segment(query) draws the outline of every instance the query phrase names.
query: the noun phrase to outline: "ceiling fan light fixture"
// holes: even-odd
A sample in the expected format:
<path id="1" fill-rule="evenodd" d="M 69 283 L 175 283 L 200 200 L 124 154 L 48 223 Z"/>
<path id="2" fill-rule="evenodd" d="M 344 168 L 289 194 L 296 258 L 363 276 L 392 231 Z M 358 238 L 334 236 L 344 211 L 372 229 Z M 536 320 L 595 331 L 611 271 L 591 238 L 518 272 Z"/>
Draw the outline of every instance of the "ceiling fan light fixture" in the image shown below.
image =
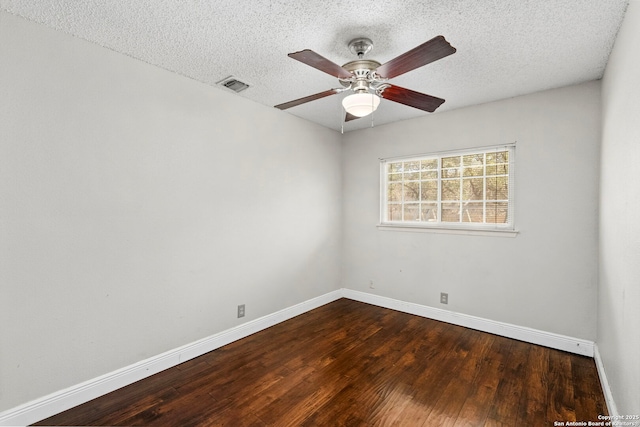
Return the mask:
<path id="1" fill-rule="evenodd" d="M 380 99 L 377 95 L 369 93 L 355 93 L 346 97 L 342 100 L 342 104 L 347 113 L 351 114 L 358 117 L 363 117 L 370 114 L 377 109 L 380 103 Z"/>

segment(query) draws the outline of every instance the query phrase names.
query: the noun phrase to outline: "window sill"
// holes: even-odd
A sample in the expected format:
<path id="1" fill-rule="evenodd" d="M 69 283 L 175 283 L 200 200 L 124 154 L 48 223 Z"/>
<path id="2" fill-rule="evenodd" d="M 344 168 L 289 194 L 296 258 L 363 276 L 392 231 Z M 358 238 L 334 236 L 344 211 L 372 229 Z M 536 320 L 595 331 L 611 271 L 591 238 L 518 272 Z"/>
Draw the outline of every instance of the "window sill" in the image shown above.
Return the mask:
<path id="1" fill-rule="evenodd" d="M 437 227 L 429 227 L 409 225 L 391 224 L 378 224 L 377 226 L 378 230 L 383 231 L 410 232 L 445 234 L 474 235 L 479 236 L 508 237 L 517 237 L 518 231 L 514 230 L 492 229 L 473 229 Z"/>

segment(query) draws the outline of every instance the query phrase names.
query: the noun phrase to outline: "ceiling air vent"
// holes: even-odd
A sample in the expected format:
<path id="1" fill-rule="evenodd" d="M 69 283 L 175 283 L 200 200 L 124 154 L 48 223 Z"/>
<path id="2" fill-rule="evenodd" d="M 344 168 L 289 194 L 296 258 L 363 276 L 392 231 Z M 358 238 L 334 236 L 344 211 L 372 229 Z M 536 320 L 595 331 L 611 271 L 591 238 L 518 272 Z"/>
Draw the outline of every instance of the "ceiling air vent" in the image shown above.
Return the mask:
<path id="1" fill-rule="evenodd" d="M 239 80 L 232 76 L 230 76 L 216 83 L 221 85 L 237 93 L 242 91 L 248 88 L 250 85 Z"/>

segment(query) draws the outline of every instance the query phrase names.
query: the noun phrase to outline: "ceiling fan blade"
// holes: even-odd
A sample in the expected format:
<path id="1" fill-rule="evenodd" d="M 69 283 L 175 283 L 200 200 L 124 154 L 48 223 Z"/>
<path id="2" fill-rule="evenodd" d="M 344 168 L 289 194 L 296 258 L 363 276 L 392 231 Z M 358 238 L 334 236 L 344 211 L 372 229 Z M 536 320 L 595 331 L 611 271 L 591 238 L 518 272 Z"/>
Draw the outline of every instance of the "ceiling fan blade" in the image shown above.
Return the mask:
<path id="1" fill-rule="evenodd" d="M 339 93 L 341 91 L 338 89 L 331 89 L 326 91 L 315 94 L 291 101 L 274 106 L 277 108 L 283 110 L 299 105 L 315 100 Z"/>
<path id="2" fill-rule="evenodd" d="M 347 70 L 335 63 L 308 49 L 297 52 L 288 54 L 288 56 L 301 62 L 333 76 L 339 78 L 346 79 L 351 77 L 351 73 Z"/>
<path id="3" fill-rule="evenodd" d="M 446 100 L 407 89 L 393 85 L 390 85 L 384 89 L 381 94 L 382 98 L 386 99 L 419 109 L 429 112 L 434 112 Z"/>
<path id="4" fill-rule="evenodd" d="M 452 54 L 457 50 L 449 44 L 444 37 L 440 35 L 405 53 L 389 61 L 377 68 L 376 73 L 384 78 L 392 78 L 440 59 Z"/>
<path id="5" fill-rule="evenodd" d="M 360 116 L 356 116 L 347 112 L 345 118 L 345 122 L 347 122 L 361 118 Z"/>

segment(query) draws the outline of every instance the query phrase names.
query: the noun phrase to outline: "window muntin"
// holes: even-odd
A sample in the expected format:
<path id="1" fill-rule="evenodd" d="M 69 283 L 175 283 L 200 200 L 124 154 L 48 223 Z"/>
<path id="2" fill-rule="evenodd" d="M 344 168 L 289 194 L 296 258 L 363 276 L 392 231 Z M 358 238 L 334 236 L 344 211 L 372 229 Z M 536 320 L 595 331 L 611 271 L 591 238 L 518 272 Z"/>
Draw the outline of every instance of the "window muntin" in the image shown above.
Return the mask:
<path id="1" fill-rule="evenodd" d="M 382 160 L 382 189 L 381 224 L 386 225 L 429 227 L 483 229 L 513 229 L 513 166 L 515 146 L 510 145 L 459 152 L 439 153 L 417 157 Z"/>

